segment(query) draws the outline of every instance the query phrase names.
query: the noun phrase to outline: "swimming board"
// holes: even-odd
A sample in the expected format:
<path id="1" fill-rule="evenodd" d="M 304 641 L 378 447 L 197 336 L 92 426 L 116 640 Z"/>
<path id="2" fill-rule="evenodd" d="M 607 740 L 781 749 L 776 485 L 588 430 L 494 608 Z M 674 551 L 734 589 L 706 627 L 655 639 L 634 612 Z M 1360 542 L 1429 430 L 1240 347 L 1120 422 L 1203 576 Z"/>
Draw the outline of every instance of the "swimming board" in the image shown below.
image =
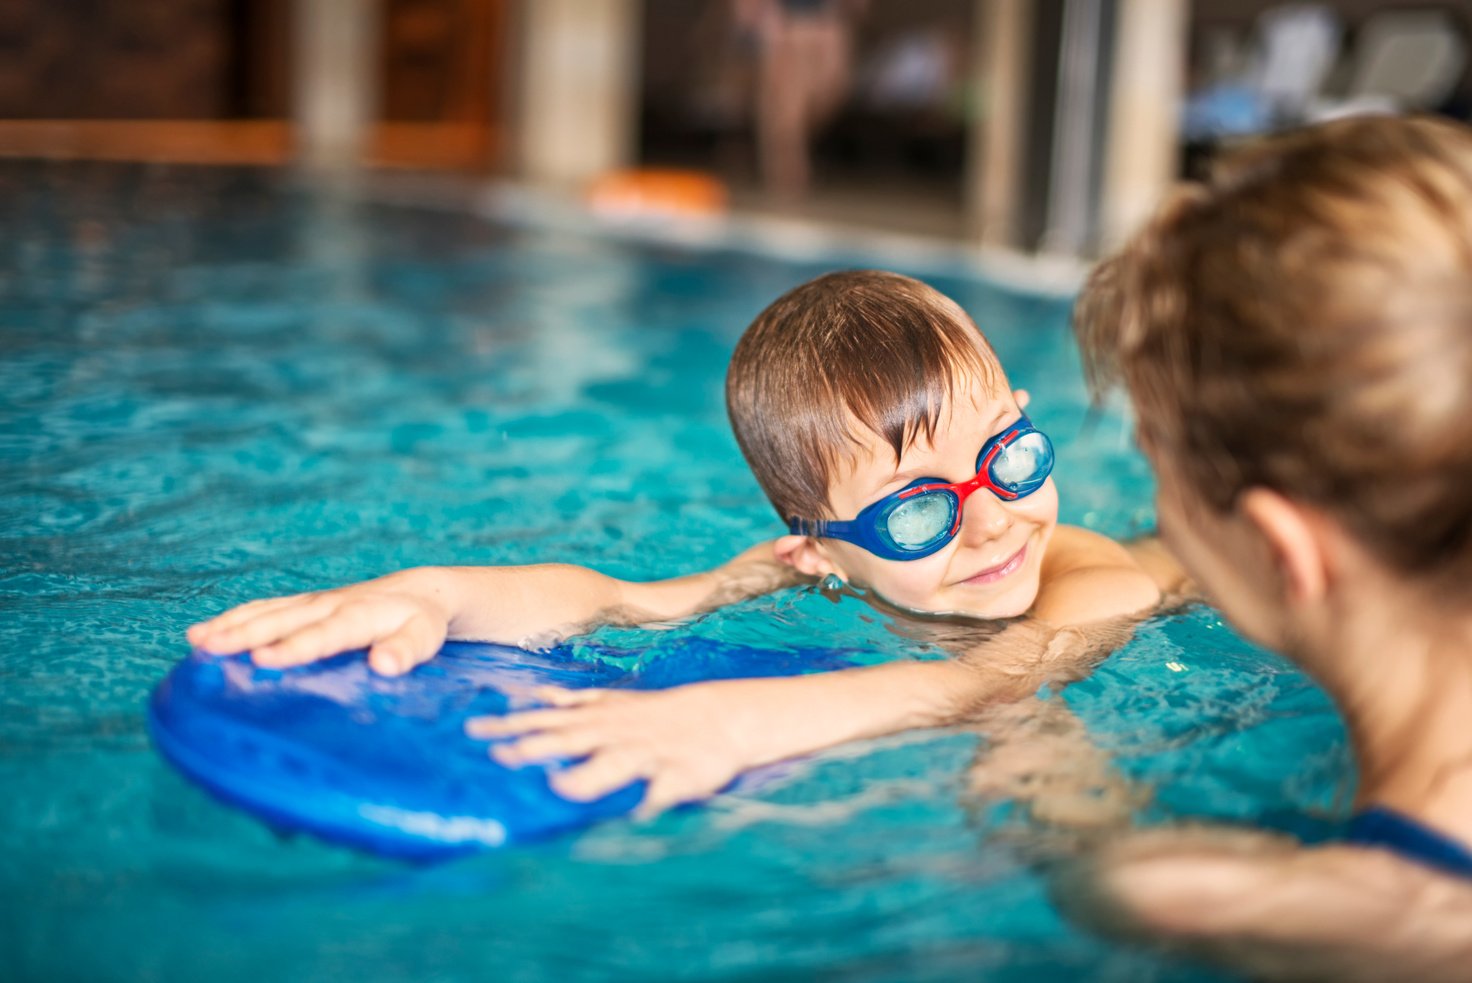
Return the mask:
<path id="1" fill-rule="evenodd" d="M 541 653 L 490 644 L 448 642 L 435 658 L 399 678 L 374 675 L 362 650 L 286 671 L 255 667 L 245 655 L 219 656 L 195 652 L 174 667 L 154 691 L 148 707 L 149 729 L 158 751 L 183 774 L 223 800 L 255 814 L 281 831 L 306 831 L 324 839 L 381 854 L 413 860 L 429 860 L 546 837 L 630 812 L 643 797 L 642 781 L 587 803 L 562 799 L 547 785 L 548 770 L 567 763 L 507 767 L 488 756 L 489 742 L 464 734 L 466 718 L 527 708 L 526 689 L 541 685 L 657 689 L 701 680 L 788 675 L 855 664 L 848 656 L 828 650 L 767 650 L 690 637 L 662 648 L 657 658 L 637 661 L 632 668 L 559 649 Z"/>

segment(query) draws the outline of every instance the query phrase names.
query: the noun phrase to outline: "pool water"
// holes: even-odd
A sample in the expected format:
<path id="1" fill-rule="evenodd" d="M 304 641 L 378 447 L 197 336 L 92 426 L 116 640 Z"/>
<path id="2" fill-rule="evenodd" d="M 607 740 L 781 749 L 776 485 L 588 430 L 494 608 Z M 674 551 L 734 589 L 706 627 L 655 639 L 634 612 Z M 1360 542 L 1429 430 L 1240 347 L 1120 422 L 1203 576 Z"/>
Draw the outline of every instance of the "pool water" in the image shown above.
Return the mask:
<path id="1" fill-rule="evenodd" d="M 407 867 L 300 837 L 283 838 L 183 781 L 150 749 L 142 713 L 148 692 L 185 653 L 185 626 L 246 599 L 340 584 L 415 564 L 574 561 L 626 578 L 663 577 L 713 564 L 780 529 L 729 436 L 722 403 L 723 367 L 742 328 L 776 294 L 851 257 L 806 264 L 730 250 L 662 246 L 312 191 L 264 173 L 4 164 L 0 182 L 0 790 L 0 979 L 425 980 L 1217 980 L 1202 967 L 1095 939 L 1062 921 L 1025 858 L 1026 818 L 966 794 L 982 738 L 967 730 L 924 732 L 842 748 L 701 807 L 431 867 Z M 1247 819 L 1329 813 L 1341 806 L 1351 770 L 1342 728 L 1324 696 L 1294 669 L 1240 640 L 1206 608 L 1147 623 L 1132 643 L 1063 697 L 1127 774 L 1155 790 L 1140 823 L 1188 817 Z M 1063 519 L 1124 537 L 1153 526 L 1151 477 L 1115 415 L 1091 423 L 1063 300 L 1026 296 L 970 276 L 919 271 L 976 317 L 1058 447 Z M 634 652 L 691 633 L 768 645 L 821 643 L 866 648 L 875 660 L 934 654 L 854 598 L 837 605 L 801 589 L 738 605 L 668 634 L 641 630 L 600 631 L 597 642 Z"/>

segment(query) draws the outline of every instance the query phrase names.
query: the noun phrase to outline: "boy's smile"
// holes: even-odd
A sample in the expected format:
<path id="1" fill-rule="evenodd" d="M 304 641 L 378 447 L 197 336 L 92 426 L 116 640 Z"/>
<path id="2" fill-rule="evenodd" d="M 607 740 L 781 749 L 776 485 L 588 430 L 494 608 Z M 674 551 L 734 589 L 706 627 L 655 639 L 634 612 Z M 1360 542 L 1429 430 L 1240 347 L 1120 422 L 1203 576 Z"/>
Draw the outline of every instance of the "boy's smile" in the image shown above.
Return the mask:
<path id="1" fill-rule="evenodd" d="M 1036 598 L 1043 555 L 1057 520 L 1057 490 L 1050 479 L 1030 494 L 1009 502 L 984 489 L 966 500 L 955 539 L 937 552 L 917 560 L 885 560 L 855 545 L 831 539 L 819 540 L 819 550 L 837 574 L 901 607 L 928 612 L 951 612 L 985 618 L 1013 617 L 1024 613 Z M 974 386 L 978 398 L 949 402 L 942 412 L 933 444 L 921 438 L 908 448 L 897 465 L 891 446 L 878 435 L 862 428 L 855 431 L 860 442 L 846 469 L 840 471 L 829 491 L 829 503 L 836 516 L 856 515 L 866 506 L 919 478 L 934 478 L 949 482 L 965 482 L 974 475 L 981 445 L 1019 420 L 1026 395 Z"/>
<path id="2" fill-rule="evenodd" d="M 1027 555 L 1027 547 L 1025 546 L 1002 564 L 982 571 L 963 581 L 967 584 L 977 585 L 995 582 L 1009 576 L 1022 567 Z"/>

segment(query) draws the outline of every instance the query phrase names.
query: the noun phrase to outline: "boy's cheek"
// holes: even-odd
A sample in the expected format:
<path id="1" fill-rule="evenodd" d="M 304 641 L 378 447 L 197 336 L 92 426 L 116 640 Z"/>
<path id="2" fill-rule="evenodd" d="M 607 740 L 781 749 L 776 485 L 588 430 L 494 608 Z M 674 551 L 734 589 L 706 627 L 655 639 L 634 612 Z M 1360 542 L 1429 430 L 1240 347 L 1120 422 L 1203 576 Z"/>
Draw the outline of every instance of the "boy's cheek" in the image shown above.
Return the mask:
<path id="1" fill-rule="evenodd" d="M 1059 507 L 1059 498 L 1056 486 L 1051 476 L 1040 488 L 1030 495 L 1013 503 L 1015 514 L 1038 525 L 1049 526 L 1057 523 Z"/>
<path id="2" fill-rule="evenodd" d="M 934 556 L 912 561 L 896 561 L 874 558 L 857 571 L 857 582 L 877 591 L 888 600 L 908 606 L 926 610 L 932 607 L 931 596 L 944 577 L 943 552 Z"/>
<path id="3" fill-rule="evenodd" d="M 1050 523 L 1056 523 L 1059 509 L 1059 496 L 1057 488 L 1051 476 L 1040 491 L 1046 496 L 1040 504 L 1046 515 L 1046 520 Z"/>

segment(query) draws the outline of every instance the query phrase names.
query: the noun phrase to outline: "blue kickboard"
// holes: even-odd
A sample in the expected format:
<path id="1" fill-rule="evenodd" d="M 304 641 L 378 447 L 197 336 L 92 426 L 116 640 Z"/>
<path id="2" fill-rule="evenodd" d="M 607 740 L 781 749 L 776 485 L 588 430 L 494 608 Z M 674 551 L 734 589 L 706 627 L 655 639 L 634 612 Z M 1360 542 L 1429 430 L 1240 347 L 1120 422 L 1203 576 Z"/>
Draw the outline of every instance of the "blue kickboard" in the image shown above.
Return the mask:
<path id="1" fill-rule="evenodd" d="M 284 831 L 307 831 L 334 842 L 404 859 L 429 860 L 546 837 L 632 811 L 643 797 L 642 781 L 590 802 L 564 800 L 548 787 L 546 765 L 506 767 L 488 756 L 489 742 L 464 734 L 467 718 L 528 708 L 526 689 L 540 685 L 657 689 L 703 680 L 794 675 L 855 665 L 851 656 L 831 650 L 767 650 L 690 637 L 631 669 L 573 656 L 559 648 L 543 654 L 491 644 L 449 642 L 433 660 L 398 678 L 372 674 L 362 650 L 286 671 L 257 668 L 244 655 L 218 656 L 196 652 L 178 664 L 155 689 L 148 708 L 149 729 L 158 750 L 189 779 Z"/>

